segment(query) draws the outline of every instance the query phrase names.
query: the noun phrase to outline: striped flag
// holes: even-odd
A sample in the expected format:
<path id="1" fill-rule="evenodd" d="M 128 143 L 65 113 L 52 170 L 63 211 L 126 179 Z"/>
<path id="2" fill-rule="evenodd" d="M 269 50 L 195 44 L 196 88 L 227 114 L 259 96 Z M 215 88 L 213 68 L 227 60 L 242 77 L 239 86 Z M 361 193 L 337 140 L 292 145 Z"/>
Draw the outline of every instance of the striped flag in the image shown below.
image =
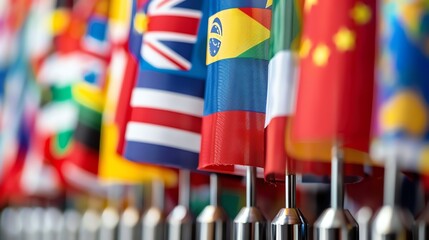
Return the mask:
<path id="1" fill-rule="evenodd" d="M 208 21 L 208 31 L 207 62 L 208 68 L 207 83 L 202 132 L 202 148 L 200 158 L 199 169 L 206 170 L 240 174 L 242 167 L 246 165 L 264 168 L 264 126 L 267 86 L 268 64 L 268 53 L 271 19 L 271 9 L 267 8 L 267 2 L 254 0 L 211 0 L 210 5 L 210 17 Z"/>
<path id="2" fill-rule="evenodd" d="M 124 156 L 133 161 L 193 169 L 197 167 L 200 148 L 201 117 L 203 110 L 206 70 L 204 62 L 205 58 L 205 23 L 204 1 L 196 0 L 184 0 L 180 1 L 168 0 L 153 0 L 148 3 L 145 14 L 148 22 L 143 35 L 138 75 L 130 100 L 131 107 L 125 135 L 126 142 Z"/>
<path id="3" fill-rule="evenodd" d="M 383 25 L 380 46 L 380 63 L 378 87 L 377 112 L 375 117 L 377 125 L 377 139 L 373 146 L 375 159 L 384 161 L 393 156 L 401 169 L 429 173 L 429 163 L 428 159 L 429 153 L 429 80 L 429 54 L 427 42 L 429 35 L 429 7 L 426 1 L 419 0 L 417 1 L 383 1 L 382 21 Z"/>
<path id="4" fill-rule="evenodd" d="M 284 134 L 290 121 L 290 116 L 294 113 L 298 66 L 298 58 L 297 53 L 299 44 L 301 28 L 300 9 L 300 2 L 295 0 L 274 0 L 272 8 L 273 13 L 272 22 L 270 53 L 271 59 L 269 64 L 268 81 L 268 87 L 265 124 L 266 128 L 266 154 L 265 175 L 268 180 L 283 180 L 286 171 L 294 173 L 296 169 L 292 168 L 293 160 L 286 154 Z"/>
<path id="5" fill-rule="evenodd" d="M 327 1 L 319 1 L 306 1 L 304 7 L 304 23 L 300 52 L 300 68 L 296 112 L 292 120 L 291 133 L 286 135 L 286 144 L 292 145 L 286 149 L 296 159 L 313 159 L 325 161 L 330 161 L 332 145 L 336 140 L 341 143 L 347 162 L 361 164 L 368 159 L 369 141 L 372 107 L 374 77 L 376 5 L 374 1 L 366 0 L 350 0 L 340 1 L 335 4 Z M 324 28 L 315 27 L 320 23 L 320 19 L 324 19 Z"/>
<path id="6" fill-rule="evenodd" d="M 118 154 L 116 150 L 119 132 L 118 124 L 115 120 L 115 116 L 119 106 L 119 96 L 126 71 L 127 57 L 132 54 L 126 52 L 128 36 L 127 32 L 125 39 L 115 35 L 119 34 L 123 35 L 123 33 L 115 29 L 126 29 L 130 24 L 130 18 L 124 18 L 122 22 L 114 17 L 133 14 L 131 9 L 117 7 L 112 9 L 110 14 L 109 23 L 115 23 L 115 27 L 109 29 L 110 36 L 112 36 L 113 49 L 108 73 L 109 77 L 105 102 L 104 106 L 103 117 L 101 132 L 100 155 L 99 169 L 98 176 L 103 183 L 129 183 L 133 184 L 151 180 L 156 178 L 164 181 L 167 186 L 172 186 L 176 184 L 176 174 L 173 170 L 131 162 L 123 158 L 121 154 Z M 125 2 L 121 0 L 116 0 L 111 3 L 122 5 L 120 4 Z M 113 11 L 123 11 L 123 13 L 111 12 Z"/>

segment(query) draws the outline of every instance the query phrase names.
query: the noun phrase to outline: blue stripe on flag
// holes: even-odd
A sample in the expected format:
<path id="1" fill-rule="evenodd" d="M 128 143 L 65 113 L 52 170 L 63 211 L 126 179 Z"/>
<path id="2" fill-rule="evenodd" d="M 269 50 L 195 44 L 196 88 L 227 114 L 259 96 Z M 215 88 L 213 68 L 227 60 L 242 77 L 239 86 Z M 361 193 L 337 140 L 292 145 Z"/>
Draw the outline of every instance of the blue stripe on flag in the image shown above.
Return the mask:
<path id="1" fill-rule="evenodd" d="M 132 141 L 127 141 L 124 156 L 131 161 L 138 162 L 176 167 L 191 169 L 196 169 L 198 166 L 198 162 L 199 154 L 197 153 L 169 147 L 164 146 Z"/>
<path id="2" fill-rule="evenodd" d="M 140 69 L 137 83 L 136 88 L 148 88 L 167 91 L 179 93 L 193 96 L 197 97 L 204 98 L 205 85 L 205 81 L 202 79 L 188 77 L 169 74 L 147 70 Z"/>
<path id="3" fill-rule="evenodd" d="M 208 66 L 208 72 L 206 93 L 204 111 L 204 115 L 208 115 L 213 113 L 227 111 L 248 111 L 265 113 L 266 104 L 268 65 L 268 60 L 247 59 L 243 58 L 241 59 L 228 59 L 215 62 Z"/>
<path id="4" fill-rule="evenodd" d="M 234 8 L 266 8 L 266 5 L 267 1 L 265 0 L 210 0 L 209 2 L 210 15 L 212 15 L 223 10 Z"/>

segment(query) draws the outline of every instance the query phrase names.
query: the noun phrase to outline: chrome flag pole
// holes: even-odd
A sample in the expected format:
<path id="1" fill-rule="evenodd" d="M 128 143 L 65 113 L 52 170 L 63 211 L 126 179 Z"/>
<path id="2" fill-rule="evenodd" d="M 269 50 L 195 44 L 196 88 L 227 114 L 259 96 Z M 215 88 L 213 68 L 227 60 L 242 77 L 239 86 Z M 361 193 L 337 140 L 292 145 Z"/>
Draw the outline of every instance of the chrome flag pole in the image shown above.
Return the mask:
<path id="1" fill-rule="evenodd" d="M 262 213 L 256 206 L 255 186 L 256 178 L 256 167 L 247 166 L 246 173 L 246 206 L 242 208 L 234 220 L 233 228 L 233 232 L 234 240 L 263 240 L 267 239 L 266 226 L 266 220 Z"/>
<path id="2" fill-rule="evenodd" d="M 314 235 L 317 240 L 359 240 L 358 224 L 347 209 L 344 209 L 344 156 L 339 144 L 336 143 L 333 147 L 331 169 L 332 173 L 331 180 L 331 207 L 325 210 L 315 223 Z"/>
<path id="3" fill-rule="evenodd" d="M 309 239 L 308 230 L 308 225 L 307 221 L 300 210 L 296 206 L 296 175 L 292 174 L 286 174 L 285 179 L 285 208 L 281 209 L 273 220 L 271 224 L 271 240 L 284 240 L 288 239 L 301 240 L 305 240 Z"/>
<path id="4" fill-rule="evenodd" d="M 371 234 L 372 240 L 392 239 L 397 240 L 401 239 L 405 240 L 409 240 L 413 239 L 412 232 L 412 225 L 414 221 L 410 212 L 398 206 L 399 188 L 399 172 L 396 158 L 392 157 L 385 162 L 384 192 L 384 205 L 375 215 L 372 225 L 372 232 Z M 396 153 L 392 153 L 394 157 Z"/>
<path id="5" fill-rule="evenodd" d="M 143 201 L 142 196 L 142 186 L 138 184 L 127 186 L 128 205 L 126 209 L 122 213 L 119 225 L 119 240 L 141 240 L 142 238 L 141 234 L 142 226 L 140 216 Z"/>
<path id="6" fill-rule="evenodd" d="M 119 185 L 113 185 L 108 188 L 109 199 L 108 200 L 108 205 L 103 211 L 101 215 L 100 238 L 98 239 L 107 240 L 116 240 L 118 235 L 120 215 L 119 216 L 119 211 L 123 190 L 123 186 Z"/>
<path id="7" fill-rule="evenodd" d="M 414 229 L 414 239 L 418 240 L 422 240 L 429 239 L 429 205 L 426 206 L 426 207 L 420 215 L 417 220 Z"/>
<path id="8" fill-rule="evenodd" d="M 210 205 L 206 206 L 199 216 L 197 218 L 197 240 L 227 240 L 230 238 L 228 230 L 228 219 L 226 214 L 223 208 L 219 204 L 219 181 L 217 173 L 211 173 L 210 178 Z"/>
<path id="9" fill-rule="evenodd" d="M 152 202 L 150 208 L 145 212 L 143 216 L 142 223 L 143 227 L 142 232 L 143 239 L 152 240 L 163 240 L 165 236 L 165 228 L 164 205 L 164 194 L 165 190 L 164 183 L 158 179 L 154 179 L 152 182 Z"/>
<path id="10" fill-rule="evenodd" d="M 179 179 L 179 203 L 170 213 L 167 217 L 167 240 L 192 240 L 194 235 L 193 234 L 193 230 L 194 220 L 192 215 L 189 209 L 190 199 L 190 170 L 181 169 Z"/>

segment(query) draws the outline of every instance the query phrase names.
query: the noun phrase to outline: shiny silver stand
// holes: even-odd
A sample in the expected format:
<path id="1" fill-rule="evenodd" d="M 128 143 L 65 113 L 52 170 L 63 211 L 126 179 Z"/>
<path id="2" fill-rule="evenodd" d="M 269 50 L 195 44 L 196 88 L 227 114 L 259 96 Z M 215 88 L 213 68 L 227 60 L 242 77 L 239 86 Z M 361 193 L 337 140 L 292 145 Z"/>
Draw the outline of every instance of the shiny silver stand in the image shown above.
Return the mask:
<path id="1" fill-rule="evenodd" d="M 147 240 L 163 240 L 165 236 L 165 229 L 164 206 L 164 183 L 160 180 L 152 180 L 152 201 L 151 206 L 144 214 L 142 218 L 142 239 Z"/>
<path id="2" fill-rule="evenodd" d="M 6 207 L 8 208 L 3 209 L 0 219 L 1 232 L 0 239 L 13 240 L 21 240 L 22 231 L 23 225 L 19 217 L 19 210 L 11 207 Z"/>
<path id="3" fill-rule="evenodd" d="M 296 206 L 296 176 L 288 173 L 285 177 L 285 190 L 286 195 L 285 202 L 285 208 L 281 209 L 273 220 L 271 224 L 271 240 L 286 240 L 290 239 L 297 240 L 305 240 L 309 239 L 308 230 L 308 224 L 305 218 L 301 212 Z"/>
<path id="4" fill-rule="evenodd" d="M 79 212 L 73 209 L 69 209 L 64 212 L 63 216 L 63 220 L 61 226 L 61 238 L 57 240 L 78 240 L 79 230 L 81 223 L 82 217 Z"/>
<path id="5" fill-rule="evenodd" d="M 417 240 L 424 240 L 429 239 L 429 205 L 427 205 L 423 212 L 421 214 L 418 218 L 415 225 L 414 230 L 414 239 Z"/>
<path id="6" fill-rule="evenodd" d="M 42 235 L 43 235 L 42 239 L 45 240 L 55 240 L 60 239 L 61 229 L 61 224 L 63 220 L 63 216 L 61 212 L 56 208 L 52 207 L 49 207 L 45 209 L 43 218 Z"/>
<path id="7" fill-rule="evenodd" d="M 142 186 L 138 185 L 128 186 L 128 195 L 129 205 L 122 213 L 119 225 L 119 240 L 142 240 L 141 232 L 142 228 L 142 223 L 140 217 L 141 210 L 142 208 L 143 196 Z"/>
<path id="8" fill-rule="evenodd" d="M 233 234 L 234 240 L 263 240 L 267 239 L 266 220 L 260 210 L 256 207 L 255 202 L 255 194 L 256 168 L 248 166 L 246 172 L 246 207 L 242 208 L 234 220 Z"/>
<path id="9" fill-rule="evenodd" d="M 223 208 L 219 204 L 219 188 L 218 175 L 213 172 L 210 176 L 210 205 L 204 208 L 204 209 L 197 218 L 197 240 L 229 240 L 228 225 L 228 219 L 226 214 Z"/>
<path id="10" fill-rule="evenodd" d="M 337 144 L 335 144 L 332 153 L 332 161 L 331 166 L 332 166 L 331 189 L 331 207 L 325 210 L 315 223 L 314 236 L 316 240 L 358 240 L 359 238 L 358 225 L 348 210 L 344 209 L 344 175 L 343 168 L 344 164 L 342 151 Z"/>
<path id="11" fill-rule="evenodd" d="M 120 216 L 119 211 L 123 190 L 123 186 L 117 185 L 113 185 L 108 187 L 108 196 L 109 204 L 103 211 L 101 215 L 101 222 L 100 229 L 99 240 L 117 240 L 118 236 Z"/>
<path id="12" fill-rule="evenodd" d="M 366 240 L 370 239 L 370 233 L 371 233 L 370 229 L 370 225 L 373 213 L 372 209 L 369 207 L 365 206 L 361 208 L 360 208 L 356 214 L 356 219 L 359 225 L 359 240 Z"/>
<path id="13" fill-rule="evenodd" d="M 192 240 L 194 236 L 193 231 L 194 220 L 192 215 L 189 209 L 190 199 L 190 174 L 189 170 L 180 170 L 179 183 L 179 205 L 175 207 L 167 217 L 167 240 Z"/>
<path id="14" fill-rule="evenodd" d="M 396 159 L 387 159 L 385 166 L 384 193 L 384 205 L 376 214 L 373 221 L 371 229 L 372 229 L 371 238 L 373 240 L 382 240 L 386 239 L 399 240 L 409 240 L 413 239 L 412 233 L 413 219 L 412 215 L 406 210 L 401 208 L 397 205 L 399 193 L 399 173 Z"/>
<path id="15" fill-rule="evenodd" d="M 94 209 L 89 208 L 89 209 L 85 211 L 82 217 L 81 223 L 79 231 L 79 240 L 97 240 L 99 239 L 99 235 L 101 222 L 101 217 L 98 211 Z"/>

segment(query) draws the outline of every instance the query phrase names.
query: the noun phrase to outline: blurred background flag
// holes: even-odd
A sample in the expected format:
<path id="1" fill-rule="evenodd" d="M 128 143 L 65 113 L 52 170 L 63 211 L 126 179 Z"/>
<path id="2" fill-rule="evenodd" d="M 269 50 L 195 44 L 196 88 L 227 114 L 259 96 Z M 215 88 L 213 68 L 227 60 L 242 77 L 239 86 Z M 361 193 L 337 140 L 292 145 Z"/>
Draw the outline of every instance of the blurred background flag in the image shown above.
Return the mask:
<path id="1" fill-rule="evenodd" d="M 423 1 L 404 2 L 394 1 L 388 2 L 384 1 L 382 25 L 380 67 L 380 73 L 377 88 L 377 103 L 376 128 L 378 137 L 373 146 L 373 155 L 376 160 L 388 160 L 387 157 L 394 157 L 398 162 L 399 166 L 406 170 L 418 171 L 427 173 L 429 169 L 429 127 L 428 123 L 429 95 L 429 51 L 427 43 L 429 36 L 429 6 Z"/>
<path id="2" fill-rule="evenodd" d="M 331 150 L 334 142 L 339 141 L 344 152 L 346 162 L 363 164 L 368 158 L 368 154 L 373 92 L 375 52 L 375 1 L 348 0 L 339 2 L 335 5 L 325 1 L 306 1 L 304 7 L 304 16 L 305 22 L 299 54 L 301 58 L 300 65 L 296 113 L 292 120 L 291 132 L 286 133 L 286 144 L 291 144 L 287 148 L 288 153 L 295 158 L 300 159 L 327 161 L 331 161 Z M 326 19 L 323 28 L 313 27 L 319 24 L 320 19 Z M 342 9 L 337 14 L 333 14 L 334 9 Z"/>
<path id="3" fill-rule="evenodd" d="M 205 22 L 204 1 L 195 0 L 177 1 L 165 1 L 153 0 L 148 3 L 145 14 L 147 24 L 144 31 L 137 79 L 130 100 L 131 109 L 125 135 L 125 157 L 133 161 L 193 169 L 197 167 L 200 148 L 201 119 L 203 108 L 206 71 L 204 62 L 205 56 L 205 37 L 206 27 Z"/>
<path id="4" fill-rule="evenodd" d="M 270 1 L 242 0 L 227 1 L 223 0 L 210 0 L 208 27 L 207 63 L 208 67 L 206 95 L 204 109 L 204 117 L 202 131 L 202 148 L 199 165 L 199 169 L 239 174 L 245 165 L 262 168 L 264 167 L 264 125 L 267 87 L 269 38 L 270 38 L 271 10 L 267 7 Z"/>

